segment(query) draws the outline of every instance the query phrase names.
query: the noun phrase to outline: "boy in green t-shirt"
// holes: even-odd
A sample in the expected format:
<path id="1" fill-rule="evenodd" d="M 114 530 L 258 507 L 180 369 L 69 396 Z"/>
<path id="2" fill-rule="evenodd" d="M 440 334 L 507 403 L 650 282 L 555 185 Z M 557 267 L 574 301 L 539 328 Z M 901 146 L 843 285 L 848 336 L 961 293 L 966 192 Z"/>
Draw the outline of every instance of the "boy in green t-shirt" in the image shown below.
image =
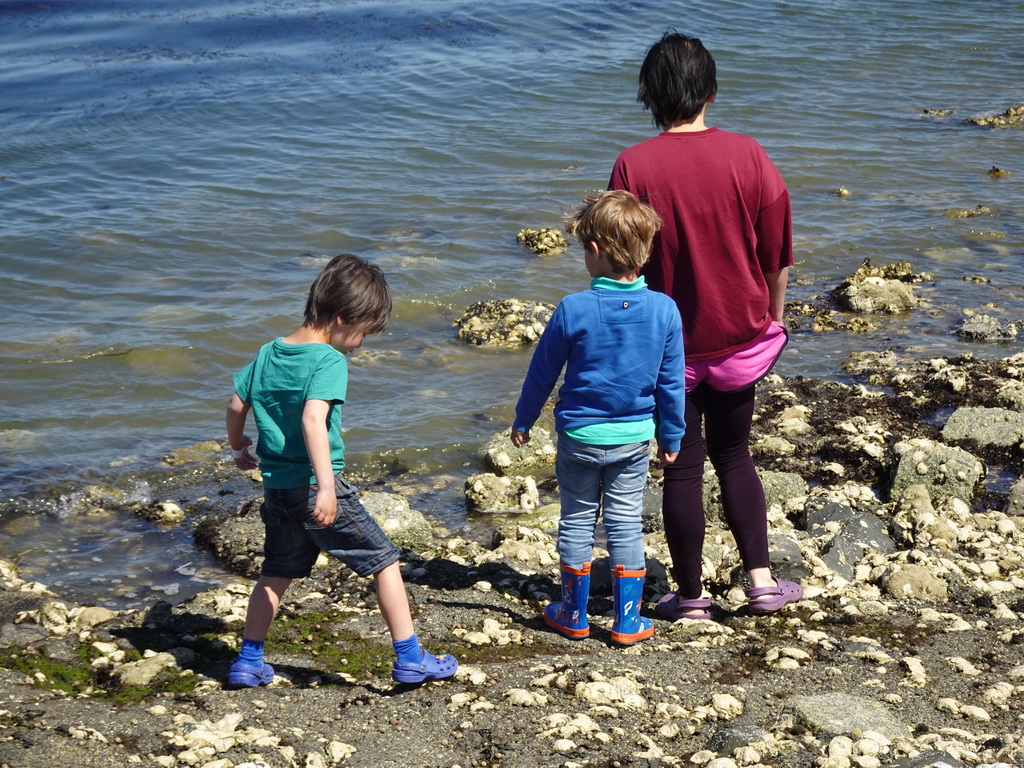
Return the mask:
<path id="1" fill-rule="evenodd" d="M 347 364 L 345 354 L 360 348 L 365 335 L 384 331 L 392 309 L 390 290 L 380 269 L 349 253 L 333 257 L 311 286 L 301 329 L 262 347 L 255 361 L 233 376 L 235 389 L 227 410 L 227 432 L 233 458 L 241 470 L 260 468 L 265 492 L 260 514 L 265 525 L 265 560 L 249 601 L 240 654 L 229 670 L 227 686 L 237 688 L 267 684 L 273 680 L 274 669 L 263 661 L 263 645 L 286 589 L 294 579 L 307 577 L 321 550 L 341 560 L 361 576 L 374 576 L 378 603 L 398 657 L 391 670 L 394 681 L 413 684 L 452 676 L 459 666 L 452 655 L 432 656 L 419 647 L 398 562 L 400 552 L 360 503 L 357 490 L 339 474 L 344 465 L 344 447 L 341 435 L 341 405 L 346 398 Z M 255 457 L 248 451 L 253 442 L 243 433 L 248 411 L 252 410 L 259 434 Z"/>

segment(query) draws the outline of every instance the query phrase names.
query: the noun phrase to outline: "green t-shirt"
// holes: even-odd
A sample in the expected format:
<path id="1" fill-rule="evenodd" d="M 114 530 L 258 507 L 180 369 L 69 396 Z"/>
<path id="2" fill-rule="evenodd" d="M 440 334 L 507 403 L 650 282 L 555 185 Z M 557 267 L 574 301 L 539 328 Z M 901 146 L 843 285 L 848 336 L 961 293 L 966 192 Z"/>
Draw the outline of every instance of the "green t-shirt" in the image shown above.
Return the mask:
<path id="1" fill-rule="evenodd" d="M 566 430 L 566 434 L 582 443 L 593 445 L 616 445 L 645 442 L 655 437 L 656 427 L 653 417 L 639 421 L 627 421 L 605 422 L 583 426 L 575 429 Z M 646 287 L 645 278 L 641 275 L 634 281 L 626 282 L 600 277 L 592 278 L 591 288 L 621 291 L 637 290 Z"/>
<path id="2" fill-rule="evenodd" d="M 327 425 L 333 470 L 337 474 L 344 466 L 344 446 L 341 434 L 341 405 L 346 397 L 347 383 L 347 361 L 344 355 L 329 345 L 320 343 L 288 344 L 280 338 L 263 346 L 255 360 L 234 376 L 235 389 L 240 398 L 251 406 L 259 436 L 256 449 L 264 486 L 268 488 L 296 488 L 316 483 L 302 431 L 302 414 L 307 400 L 314 399 L 330 402 Z"/>

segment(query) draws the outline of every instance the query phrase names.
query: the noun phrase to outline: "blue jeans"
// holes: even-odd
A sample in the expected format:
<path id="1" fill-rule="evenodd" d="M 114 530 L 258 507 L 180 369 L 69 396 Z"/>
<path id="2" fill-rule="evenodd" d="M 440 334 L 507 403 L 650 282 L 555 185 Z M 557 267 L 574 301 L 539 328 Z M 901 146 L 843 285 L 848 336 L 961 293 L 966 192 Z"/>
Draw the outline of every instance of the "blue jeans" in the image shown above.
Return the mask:
<path id="1" fill-rule="evenodd" d="M 558 540 L 558 552 L 562 563 L 577 569 L 591 561 L 598 515 L 602 515 L 612 566 L 623 565 L 629 570 L 642 570 L 645 566 L 641 517 L 649 460 L 649 442 L 602 446 L 586 444 L 559 433 L 556 462 L 556 475 L 560 491 L 561 509 Z"/>
<path id="2" fill-rule="evenodd" d="M 334 477 L 337 501 L 337 516 L 332 526 L 322 527 L 311 517 L 316 503 L 317 487 L 305 487 L 290 489 L 264 489 L 264 501 L 260 509 L 265 528 L 264 560 L 261 571 L 263 576 L 295 579 L 308 577 L 321 551 L 339 559 L 361 576 L 372 575 L 398 560 L 401 553 L 359 501 L 358 490 L 339 474 Z"/>

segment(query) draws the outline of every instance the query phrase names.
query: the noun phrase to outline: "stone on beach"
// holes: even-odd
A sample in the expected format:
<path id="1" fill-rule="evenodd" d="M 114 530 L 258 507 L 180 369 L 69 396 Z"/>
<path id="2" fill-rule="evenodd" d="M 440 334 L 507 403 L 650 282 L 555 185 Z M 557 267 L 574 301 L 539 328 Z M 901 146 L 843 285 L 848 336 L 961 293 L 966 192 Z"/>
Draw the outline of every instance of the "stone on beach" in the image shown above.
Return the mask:
<path id="1" fill-rule="evenodd" d="M 798 721 L 803 723 L 813 732 L 822 736 L 848 735 L 855 732 L 876 731 L 888 739 L 908 738 L 911 734 L 907 726 L 894 719 L 886 707 L 873 700 L 841 693 L 830 693 L 817 695 L 799 695 L 790 697 L 786 702 L 792 709 Z"/>
<path id="2" fill-rule="evenodd" d="M 549 430 L 541 426 L 534 426 L 530 432 L 530 441 L 522 446 L 514 447 L 509 436 L 509 429 L 493 433 L 480 450 L 479 453 L 493 473 L 509 476 L 531 475 L 540 478 L 553 476 L 556 452 L 556 447 Z"/>
<path id="3" fill-rule="evenodd" d="M 490 473 L 479 473 L 468 476 L 465 491 L 468 508 L 473 511 L 534 510 L 541 504 L 536 482 L 532 476 L 518 476 L 510 475 L 500 476 Z"/>
<path id="4" fill-rule="evenodd" d="M 902 261 L 880 267 L 872 266 L 869 259 L 865 259 L 861 267 L 832 291 L 832 295 L 842 307 L 860 313 L 898 314 L 914 308 L 919 304 L 909 284 L 913 282 L 920 282 L 925 276 L 913 274 L 910 262 Z"/>
<path id="5" fill-rule="evenodd" d="M 903 282 L 875 277 L 867 277 L 856 283 L 846 283 L 835 290 L 833 294 L 839 303 L 844 307 L 855 312 L 866 313 L 897 314 L 917 307 L 918 302 L 911 287 Z"/>
<path id="6" fill-rule="evenodd" d="M 360 500 L 366 509 L 393 542 L 401 548 L 420 552 L 429 550 L 433 542 L 433 527 L 423 514 L 411 508 L 407 500 L 400 495 L 374 491 L 366 491 L 360 495 Z"/>
<path id="7" fill-rule="evenodd" d="M 543 303 L 513 299 L 480 301 L 470 306 L 453 324 L 458 330 L 459 338 L 474 345 L 510 348 L 516 348 L 538 342 L 554 310 L 552 305 Z"/>
<path id="8" fill-rule="evenodd" d="M 926 488 L 932 498 L 953 497 L 967 500 L 973 498 L 977 486 L 985 473 L 981 461 L 967 451 L 924 438 L 912 438 L 895 444 L 893 449 L 896 459 L 896 469 L 889 489 L 890 497 L 897 498 L 909 486 L 920 485 Z"/>
<path id="9" fill-rule="evenodd" d="M 517 241 L 533 253 L 542 256 L 558 255 L 566 250 L 569 242 L 559 230 L 552 228 L 545 228 L 535 229 L 523 228 L 517 235 Z"/>
<path id="10" fill-rule="evenodd" d="M 1011 321 L 1004 321 L 985 314 L 969 316 L 956 330 L 956 335 L 969 340 L 1003 342 L 1016 339 L 1018 335 L 1018 323 Z"/>
<path id="11" fill-rule="evenodd" d="M 968 441 L 984 446 L 991 445 L 1007 447 L 1020 444 L 1024 439 L 1024 413 L 1001 408 L 975 407 L 965 406 L 956 409 L 947 421 L 942 430 L 943 439 L 953 442 Z"/>

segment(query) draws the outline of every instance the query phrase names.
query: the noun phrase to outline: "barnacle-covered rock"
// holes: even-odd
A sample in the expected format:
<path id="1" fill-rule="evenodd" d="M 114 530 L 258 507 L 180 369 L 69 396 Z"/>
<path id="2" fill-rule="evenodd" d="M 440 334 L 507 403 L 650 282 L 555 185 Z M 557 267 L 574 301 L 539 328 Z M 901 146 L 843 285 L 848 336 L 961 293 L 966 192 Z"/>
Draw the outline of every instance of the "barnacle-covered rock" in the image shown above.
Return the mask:
<path id="1" fill-rule="evenodd" d="M 530 433 L 531 437 L 530 442 L 518 447 L 512 444 L 507 430 L 502 430 L 492 434 L 486 444 L 481 447 L 478 453 L 491 470 L 498 475 L 510 476 L 517 475 L 530 475 L 541 478 L 554 476 L 555 469 L 556 445 L 549 430 L 539 426 L 534 426 Z"/>
<path id="2" fill-rule="evenodd" d="M 1003 321 L 986 314 L 969 316 L 956 331 L 956 335 L 965 339 L 983 341 L 1006 341 L 1015 339 L 1018 334 L 1018 324 L 1012 321 Z"/>
<path id="3" fill-rule="evenodd" d="M 481 301 L 470 306 L 453 324 L 458 330 L 459 337 L 463 340 L 479 346 L 491 346 L 511 348 L 531 344 L 538 341 L 555 308 L 550 304 L 510 299 Z"/>
<path id="4" fill-rule="evenodd" d="M 893 448 L 896 469 L 890 487 L 890 495 L 897 499 L 907 487 L 914 485 L 924 485 L 932 499 L 951 497 L 968 500 L 973 498 L 976 487 L 984 475 L 982 462 L 966 451 L 924 438 L 911 438 L 910 440 L 898 442 Z"/>
<path id="5" fill-rule="evenodd" d="M 869 259 L 865 259 L 860 268 L 832 291 L 832 295 L 839 304 L 845 308 L 856 312 L 870 313 L 896 314 L 913 308 L 918 304 L 908 283 L 923 281 L 927 276 L 915 274 L 909 262 L 902 261 L 880 267 L 871 266 Z"/>
<path id="6" fill-rule="evenodd" d="M 536 254 L 541 256 L 556 255 L 565 251 L 569 244 L 567 239 L 559 230 L 552 228 L 530 229 L 524 228 L 517 235 L 517 241 Z"/>
<path id="7" fill-rule="evenodd" d="M 1010 107 L 1002 113 L 998 115 L 983 117 L 968 118 L 966 122 L 976 125 L 990 127 L 1000 127 L 1017 123 L 1024 121 L 1024 103 L 1016 106 Z"/>
<path id="8" fill-rule="evenodd" d="M 980 204 L 971 209 L 965 208 L 952 209 L 946 212 L 946 218 L 971 218 L 991 214 L 992 210 L 990 206 Z"/>
<path id="9" fill-rule="evenodd" d="M 500 476 L 489 473 L 478 473 L 469 476 L 465 485 L 465 490 L 468 507 L 473 510 L 482 511 L 490 511 L 514 509 L 533 510 L 539 506 L 539 494 L 535 479 L 531 476 Z"/>

